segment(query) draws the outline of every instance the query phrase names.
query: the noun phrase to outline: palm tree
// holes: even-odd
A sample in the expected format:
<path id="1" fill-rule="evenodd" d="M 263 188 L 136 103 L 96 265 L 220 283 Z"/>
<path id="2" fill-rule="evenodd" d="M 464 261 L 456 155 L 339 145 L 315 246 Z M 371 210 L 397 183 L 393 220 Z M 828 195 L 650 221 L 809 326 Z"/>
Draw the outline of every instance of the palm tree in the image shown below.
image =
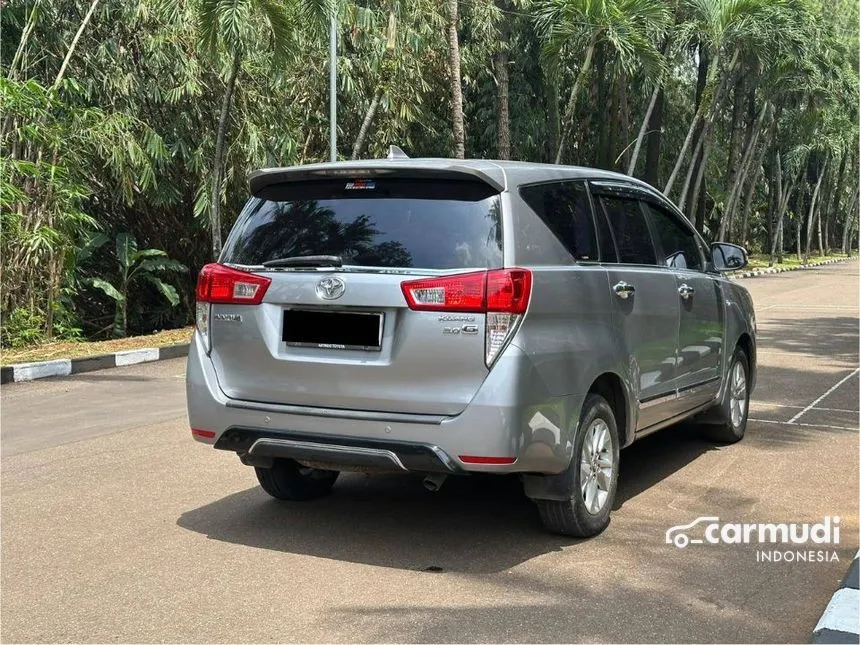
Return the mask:
<path id="1" fill-rule="evenodd" d="M 660 0 L 545 0 L 538 5 L 536 16 L 537 27 L 546 40 L 545 53 L 553 61 L 581 54 L 584 47 L 584 55 L 570 92 L 562 118 L 562 129 L 554 163 L 561 163 L 572 128 L 579 93 L 589 74 L 596 48 L 603 43 L 618 56 L 621 66 L 629 72 L 639 69 L 647 76 L 658 77 L 662 72 L 664 61 L 654 43 L 661 38 L 669 23 L 670 13 L 667 4 Z"/>
<path id="2" fill-rule="evenodd" d="M 724 100 L 727 86 L 738 62 L 744 40 L 754 34 L 762 33 L 761 21 L 771 12 L 779 9 L 784 4 L 784 0 L 683 0 L 688 19 L 678 28 L 682 39 L 698 43 L 699 57 L 706 57 L 708 65 L 699 67 L 700 79 L 703 83 L 703 91 L 675 164 L 663 191 L 667 196 L 673 187 L 698 129 L 699 135 L 692 157 L 695 161 L 703 156 L 702 151 L 708 138 L 712 124 Z M 685 196 L 697 164 L 692 162 L 682 191 Z M 771 34 L 771 39 L 779 38 L 780 34 Z"/>
<path id="3" fill-rule="evenodd" d="M 330 0 L 295 0 L 291 3 L 285 4 L 276 0 L 234 0 L 228 3 L 217 0 L 201 0 L 197 14 L 199 34 L 203 51 L 207 53 L 214 65 L 218 66 L 221 49 L 228 57 L 229 61 L 217 124 L 214 155 L 212 164 L 209 218 L 212 238 L 212 258 L 218 258 L 222 245 L 220 208 L 222 199 L 223 167 L 227 146 L 227 138 L 231 114 L 231 106 L 243 59 L 250 47 L 259 47 L 261 27 L 267 30 L 275 60 L 283 60 L 286 55 L 293 27 L 297 25 L 314 25 L 326 17 L 333 8 Z"/>

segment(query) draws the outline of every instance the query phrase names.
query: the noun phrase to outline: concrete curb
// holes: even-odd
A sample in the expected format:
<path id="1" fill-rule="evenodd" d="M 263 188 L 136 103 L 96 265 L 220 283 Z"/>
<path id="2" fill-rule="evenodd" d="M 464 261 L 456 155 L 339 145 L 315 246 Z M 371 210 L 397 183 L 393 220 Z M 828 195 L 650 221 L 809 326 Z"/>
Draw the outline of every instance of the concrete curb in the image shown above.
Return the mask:
<path id="1" fill-rule="evenodd" d="M 736 280 L 774 274 L 813 268 L 826 265 L 845 262 L 857 259 L 853 257 L 851 258 L 843 258 L 826 260 L 785 268 L 766 268 L 740 272 L 728 273 L 729 277 Z"/>
<path id="2" fill-rule="evenodd" d="M 814 629 L 811 642 L 816 644 L 831 643 L 860 643 L 860 588 L 858 588 L 858 576 L 860 576 L 860 550 L 858 550 L 839 589 L 835 592 Z"/>
<path id="3" fill-rule="evenodd" d="M 157 348 L 146 348 L 121 351 L 108 354 L 76 358 L 16 364 L 0 368 L 0 384 L 15 382 L 28 381 L 42 378 L 66 376 L 73 374 L 161 360 L 165 360 L 184 356 L 188 354 L 189 343 Z"/>

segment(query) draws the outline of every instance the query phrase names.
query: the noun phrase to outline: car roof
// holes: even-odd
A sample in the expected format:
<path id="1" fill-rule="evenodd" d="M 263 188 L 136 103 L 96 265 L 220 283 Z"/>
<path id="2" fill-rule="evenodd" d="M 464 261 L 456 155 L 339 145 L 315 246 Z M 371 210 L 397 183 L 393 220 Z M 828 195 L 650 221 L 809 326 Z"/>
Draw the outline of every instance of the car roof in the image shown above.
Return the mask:
<path id="1" fill-rule="evenodd" d="M 655 192 L 659 192 L 644 182 L 624 174 L 594 168 L 518 161 L 477 159 L 425 158 L 404 158 L 343 161 L 308 164 L 296 166 L 267 168 L 249 174 L 252 194 L 269 184 L 284 181 L 299 181 L 326 176 L 337 176 L 352 177 L 361 176 L 355 171 L 364 170 L 371 171 L 373 175 L 385 175 L 387 171 L 407 171 L 418 175 L 443 179 L 465 174 L 484 180 L 500 190 L 506 190 L 520 185 L 547 181 L 571 179 L 596 179 L 621 181 Z"/>

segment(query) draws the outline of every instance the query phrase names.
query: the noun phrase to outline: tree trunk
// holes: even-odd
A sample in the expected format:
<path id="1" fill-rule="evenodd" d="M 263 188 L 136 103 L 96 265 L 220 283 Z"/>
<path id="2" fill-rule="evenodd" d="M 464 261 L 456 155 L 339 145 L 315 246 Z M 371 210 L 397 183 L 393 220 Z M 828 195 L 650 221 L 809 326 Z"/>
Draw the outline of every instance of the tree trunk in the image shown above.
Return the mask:
<path id="1" fill-rule="evenodd" d="M 212 258 L 217 261 L 222 247 L 221 224 L 220 212 L 221 208 L 221 192 L 223 173 L 223 163 L 226 151 L 226 139 L 229 126 L 231 105 L 237 79 L 241 64 L 241 54 L 238 50 L 234 54 L 223 98 L 218 122 L 212 174 L 210 217 L 210 224 L 212 239 Z"/>
<path id="2" fill-rule="evenodd" d="M 446 0 L 448 22 L 447 27 L 449 61 L 453 116 L 452 117 L 452 127 L 454 143 L 454 158 L 465 159 L 465 139 L 462 85 L 460 67 L 460 56 L 458 34 L 458 0 Z"/>
<path id="3" fill-rule="evenodd" d="M 700 194 L 704 197 L 705 192 L 703 188 L 704 178 L 710 151 L 710 141 L 707 141 L 702 152 L 702 160 L 699 166 L 690 202 L 692 211 L 687 211 L 687 217 L 694 221 L 696 229 L 704 235 L 705 221 L 705 209 L 704 200 L 700 202 L 699 198 Z"/>
<path id="4" fill-rule="evenodd" d="M 854 215 L 853 211 L 857 201 L 859 188 L 855 188 L 851 196 L 846 214 L 846 218 L 843 231 L 842 248 L 842 253 L 850 255 L 851 232 L 853 229 L 855 219 L 857 219 Z"/>
<path id="5" fill-rule="evenodd" d="M 376 91 L 369 107 L 366 113 L 355 142 L 353 148 L 351 156 L 352 160 L 358 159 L 364 144 L 365 139 L 382 97 L 383 90 L 380 86 Z"/>
<path id="6" fill-rule="evenodd" d="M 693 155 L 678 202 L 679 206 L 685 211 L 691 220 L 695 219 L 695 205 L 694 200 L 686 201 L 687 194 L 691 183 L 691 178 L 698 175 L 704 153 L 703 135 L 709 126 L 701 121 L 694 134 L 694 138 L 697 142 L 696 151 Z M 695 107 L 697 110 L 703 99 L 703 95 L 707 82 L 709 62 L 708 50 L 700 43 L 698 47 L 699 58 L 695 99 Z"/>
<path id="7" fill-rule="evenodd" d="M 495 71 L 497 80 L 498 118 L 498 158 L 504 160 L 510 159 L 511 151 L 510 128 L 509 99 L 509 84 L 507 43 L 503 42 L 501 51 L 497 53 L 495 60 Z"/>
<path id="8" fill-rule="evenodd" d="M 744 152 L 738 174 L 727 200 L 720 227 L 719 240 L 724 242 L 727 229 L 730 230 L 733 217 L 733 213 L 736 202 L 742 191 L 751 163 L 760 132 L 767 112 L 769 111 L 769 105 L 766 101 L 762 106 L 758 119 L 753 127 Z"/>
<path id="9" fill-rule="evenodd" d="M 549 137 L 550 148 L 546 153 L 546 157 L 547 161 L 551 160 L 560 143 L 560 122 L 558 85 L 554 80 L 546 79 L 549 83 L 548 99 Z"/>
<path id="10" fill-rule="evenodd" d="M 838 217 L 838 212 L 844 185 L 845 172 L 848 164 L 849 151 L 846 150 L 843 154 L 839 168 L 835 187 L 829 194 L 825 211 L 825 234 L 824 238 L 825 242 L 825 254 L 829 253 L 831 240 L 830 234 L 831 228 L 831 223 L 835 222 L 835 218 Z"/>
<path id="11" fill-rule="evenodd" d="M 695 113 L 669 179 L 663 191 L 668 196 L 682 166 L 695 132 L 701 119 L 704 118 L 706 102 L 702 101 Z M 739 51 L 735 50 L 733 57 L 727 69 L 719 83 L 713 99 L 711 103 L 711 111 L 715 113 L 721 102 L 721 97 L 728 77 L 735 66 L 739 55 Z M 718 69 L 718 55 L 713 62 L 714 67 Z"/>
<path id="12" fill-rule="evenodd" d="M 634 174 L 643 140 L 648 132 L 648 125 L 657 102 L 658 96 L 661 90 L 661 85 L 657 85 L 653 91 L 645 114 L 637 136 L 636 142 L 628 165 L 627 174 L 632 177 Z"/>
<path id="13" fill-rule="evenodd" d="M 592 60 L 596 43 L 596 36 L 593 36 L 589 43 L 583 63 L 572 88 L 564 114 L 562 125 L 562 130 L 558 148 L 555 159 L 555 164 L 560 164 L 562 159 L 567 139 L 569 136 L 572 125 L 572 121 L 576 106 L 577 96 L 581 85 L 587 76 Z"/>
<path id="14" fill-rule="evenodd" d="M 628 84 L 627 77 L 622 67 L 620 78 L 619 101 L 619 111 L 620 129 L 625 148 L 620 155 L 624 156 L 625 161 L 629 161 L 629 147 L 628 143 L 630 138 L 630 116 L 627 86 Z M 613 161 L 614 166 L 618 165 L 618 161 Z"/>
<path id="15" fill-rule="evenodd" d="M 661 152 L 663 115 L 664 111 L 665 97 L 664 89 L 661 87 L 659 91 L 655 105 L 648 124 L 648 142 L 646 148 L 646 157 L 644 173 L 642 178 L 647 183 L 656 187 L 659 183 L 659 164 Z"/>
<path id="16" fill-rule="evenodd" d="M 744 247 L 748 247 L 748 229 L 749 217 L 752 201 L 755 195 L 758 181 L 761 173 L 761 164 L 756 164 L 744 203 L 742 213 L 742 222 L 741 243 Z"/>
<path id="17" fill-rule="evenodd" d="M 807 228 L 806 243 L 804 259 L 807 260 L 810 254 L 811 246 L 813 235 L 813 226 L 815 223 L 817 200 L 826 170 L 829 159 L 829 153 L 825 156 L 825 160 L 821 170 L 811 198 L 807 223 Z"/>
<path id="18" fill-rule="evenodd" d="M 801 173 L 801 180 L 796 209 L 796 218 L 797 222 L 796 231 L 796 255 L 798 262 L 802 262 L 802 247 L 801 243 L 804 205 L 805 199 L 805 187 L 806 179 L 805 175 L 806 171 L 806 165 L 804 164 Z"/>

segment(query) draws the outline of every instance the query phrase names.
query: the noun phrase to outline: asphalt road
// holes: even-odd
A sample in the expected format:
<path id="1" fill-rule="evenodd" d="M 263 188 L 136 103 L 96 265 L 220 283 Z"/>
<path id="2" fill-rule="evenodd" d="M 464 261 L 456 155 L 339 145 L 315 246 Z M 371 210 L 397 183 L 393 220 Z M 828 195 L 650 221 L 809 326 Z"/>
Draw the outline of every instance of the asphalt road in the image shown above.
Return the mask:
<path id="1" fill-rule="evenodd" d="M 723 448 L 704 441 L 689 427 L 673 427 L 643 440 L 622 453 L 618 500 L 609 529 L 596 539 L 577 541 L 543 534 L 535 510 L 512 479 L 451 479 L 437 495 L 425 491 L 417 478 L 344 475 L 328 499 L 290 505 L 271 500 L 257 487 L 253 472 L 234 457 L 192 441 L 184 414 L 183 359 L 2 387 L 2 570 L 0 574 L 0 641 L 102 642 L 385 641 L 564 641 L 805 642 L 858 547 L 858 309 L 858 263 L 852 263 L 743 281 L 756 301 L 759 325 L 759 378 L 745 441 Z M 840 516 L 839 562 L 757 562 L 758 545 L 691 545 L 682 550 L 664 542 L 667 528 L 709 515 L 733 522 L 820 522 L 825 515 Z"/>

